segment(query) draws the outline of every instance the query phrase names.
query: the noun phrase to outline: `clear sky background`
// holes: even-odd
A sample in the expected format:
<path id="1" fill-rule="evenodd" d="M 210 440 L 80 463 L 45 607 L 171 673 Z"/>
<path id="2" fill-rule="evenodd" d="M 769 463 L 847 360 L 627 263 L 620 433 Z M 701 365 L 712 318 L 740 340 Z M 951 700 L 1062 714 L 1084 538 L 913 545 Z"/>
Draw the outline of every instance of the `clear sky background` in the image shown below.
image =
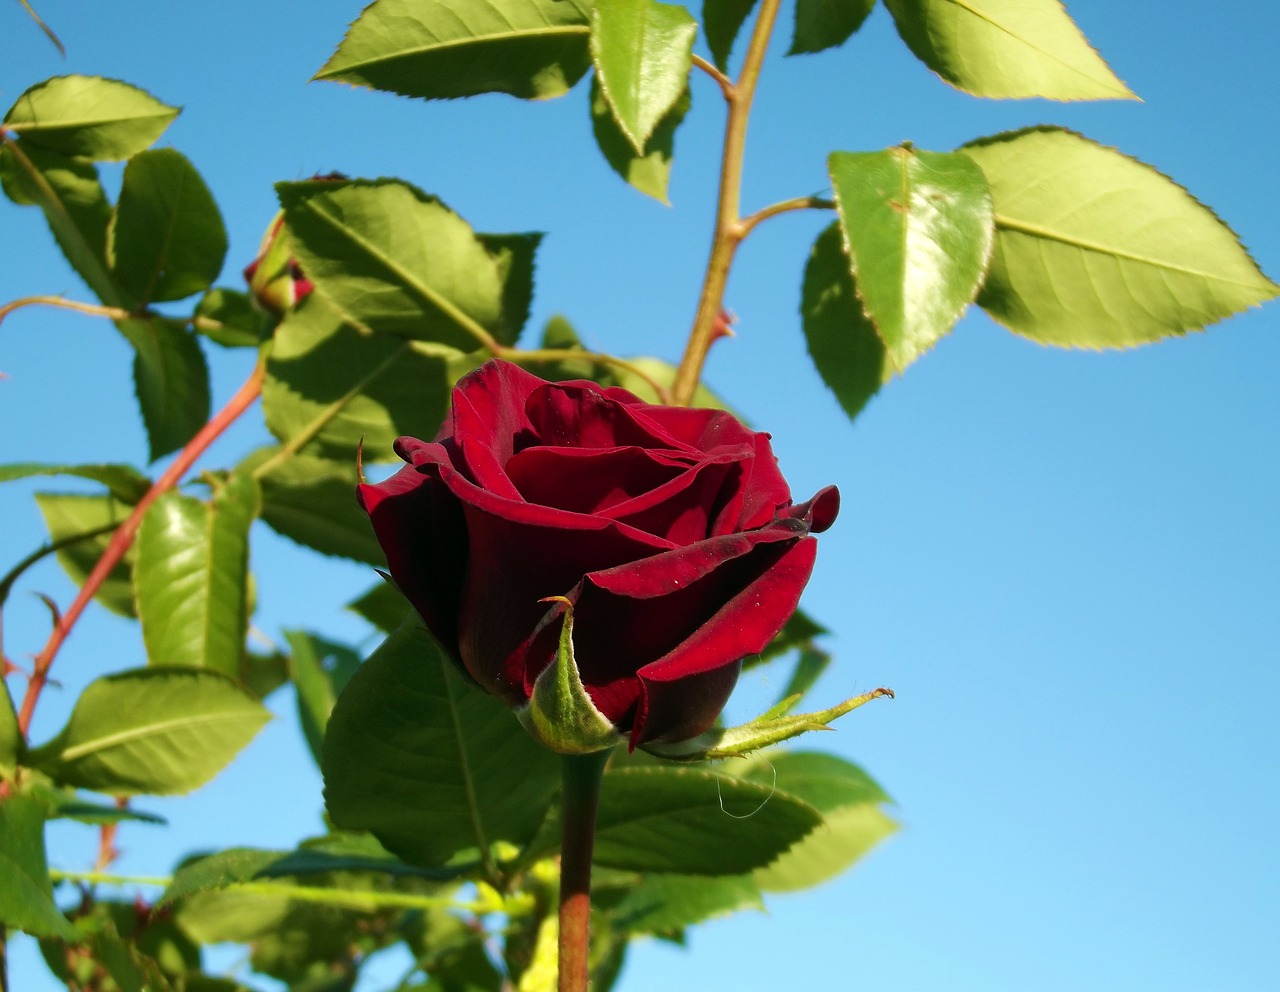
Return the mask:
<path id="1" fill-rule="evenodd" d="M 895 796 L 904 829 L 838 882 L 693 931 L 686 950 L 649 941 L 634 948 L 620 990 L 724 988 L 975 992 L 1276 989 L 1280 924 L 1280 726 L 1274 704 L 1280 696 L 1280 305 L 1248 313 L 1204 333 L 1121 354 L 1049 351 L 1010 334 L 976 311 L 850 425 L 808 362 L 797 312 L 802 265 L 826 214 L 770 220 L 745 245 L 727 293 L 740 333 L 713 351 L 706 378 L 773 441 L 798 499 L 833 481 L 844 493 L 842 516 L 822 541 L 805 608 L 833 631 L 826 644 L 838 657 L 814 697 L 830 701 L 883 684 L 899 696 L 861 709 L 814 743 L 862 763 Z M 162 140 L 190 156 L 222 205 L 232 245 L 222 283 L 235 286 L 276 206 L 271 183 L 327 171 L 403 177 L 440 196 L 480 230 L 545 230 L 530 338 L 550 314 L 564 312 L 591 344 L 619 353 L 680 357 L 705 259 L 723 107 L 712 83 L 695 75 L 693 111 L 678 134 L 671 210 L 635 193 L 608 170 L 591 143 L 585 86 L 544 105 L 499 96 L 432 104 L 308 81 L 359 11 L 345 0 L 224 0 L 218 3 L 44 0 L 37 6 L 68 45 L 64 62 L 13 2 L 0 4 L 0 107 L 46 77 L 71 71 L 126 79 L 186 109 Z M 1070 13 L 1144 104 L 980 101 L 948 89 L 908 54 L 881 8 L 842 50 L 786 60 L 787 26 L 766 65 L 748 143 L 745 208 L 824 190 L 827 151 L 879 149 L 906 140 L 944 151 L 977 136 L 1040 122 L 1067 125 L 1161 168 L 1227 219 L 1271 277 L 1280 279 L 1280 196 L 1276 188 L 1279 6 L 1260 2 L 1209 5 L 1188 0 L 1071 0 Z M 33 308 L 0 329 L 0 461 L 146 461 L 124 342 L 106 322 Z M 283 690 L 273 701 L 280 716 L 216 782 L 190 797 L 137 803 L 169 818 L 171 827 L 124 826 L 120 871 L 164 875 L 184 852 L 225 845 L 287 846 L 319 830 L 320 787 Z M 300 626 L 354 641 L 368 630 L 337 608 L 372 579 L 366 568 L 306 554 L 263 528 L 254 535 L 263 631 Z M 0 203 L 0 301 L 42 292 L 89 298 L 57 251 L 37 211 Z M 54 671 L 67 689 L 41 703 L 36 740 L 60 727 L 73 693 L 97 675 L 144 661 L 135 628 L 96 609 L 79 625 Z M 31 491 L 75 486 L 51 481 L 0 487 L 0 567 L 6 568 L 43 540 Z M 19 593 L 6 615 L 6 648 L 18 660 L 44 643 L 48 618 L 35 597 Z M 60 867 L 89 867 L 96 841 L 89 827 L 53 828 L 50 859 Z M 247 375 L 252 356 L 209 348 L 217 407 Z M 52 989 L 28 939 L 14 939 L 14 990 Z M 228 465 L 264 438 L 249 425 L 221 440 L 206 464 Z M 69 603 L 72 585 L 50 564 L 23 585 Z M 730 713 L 746 717 L 778 688 L 751 675 Z"/>

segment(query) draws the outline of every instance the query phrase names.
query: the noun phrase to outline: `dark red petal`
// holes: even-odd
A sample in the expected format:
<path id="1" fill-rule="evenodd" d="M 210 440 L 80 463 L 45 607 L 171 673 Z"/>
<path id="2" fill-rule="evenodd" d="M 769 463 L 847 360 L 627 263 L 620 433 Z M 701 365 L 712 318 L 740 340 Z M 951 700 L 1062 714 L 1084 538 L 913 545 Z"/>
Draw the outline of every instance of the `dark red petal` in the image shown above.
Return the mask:
<path id="1" fill-rule="evenodd" d="M 506 477 L 505 464 L 515 452 L 536 442 L 536 433 L 524 413 L 525 403 L 531 393 L 546 385 L 544 381 L 511 363 L 494 360 L 486 363 L 460 380 L 453 389 L 451 413 L 442 430 L 440 438 L 451 437 L 457 454 L 455 467 L 463 472 L 477 485 L 510 499 L 520 499 L 519 493 Z"/>
<path id="2" fill-rule="evenodd" d="M 670 437 L 641 411 L 648 405 L 629 405 L 612 398 L 596 384 L 588 382 L 548 383 L 527 397 L 525 411 L 542 444 L 567 447 L 600 448 L 631 446 L 649 449 L 675 448 L 679 450 L 695 450 Z"/>
<path id="3" fill-rule="evenodd" d="M 752 444 L 753 432 L 729 413 L 716 409 L 661 406 L 644 404 L 643 411 L 645 416 L 661 426 L 662 431 L 675 442 L 709 453 L 726 446 L 735 447 Z"/>
<path id="4" fill-rule="evenodd" d="M 591 449 L 554 447 L 533 447 L 518 453 L 507 463 L 507 475 L 527 502 L 588 514 L 606 511 L 618 504 L 630 502 L 635 496 L 652 493 L 683 474 L 688 467 L 688 457 L 674 458 L 664 452 L 632 447 Z"/>
<path id="5" fill-rule="evenodd" d="M 376 535 L 384 551 L 391 577 L 442 645 L 456 656 L 458 651 L 457 626 L 460 594 L 467 557 L 467 536 L 460 504 L 438 480 L 413 467 L 405 467 L 383 483 L 358 485 L 356 498 L 369 515 Z"/>
<path id="6" fill-rule="evenodd" d="M 779 509 L 788 506 L 791 501 L 790 489 L 782 475 L 771 447 L 769 434 L 757 433 L 752 438 L 756 455 L 749 463 L 749 473 L 743 483 L 743 497 L 738 519 L 734 521 L 723 521 L 729 529 L 750 529 L 764 525 L 776 515 Z"/>
<path id="7" fill-rule="evenodd" d="M 741 671 L 742 663 L 738 662 L 702 673 L 667 682 L 637 679 L 641 687 L 641 695 L 633 721 L 630 748 L 653 742 L 678 742 L 688 740 L 710 729 L 730 698 Z"/>

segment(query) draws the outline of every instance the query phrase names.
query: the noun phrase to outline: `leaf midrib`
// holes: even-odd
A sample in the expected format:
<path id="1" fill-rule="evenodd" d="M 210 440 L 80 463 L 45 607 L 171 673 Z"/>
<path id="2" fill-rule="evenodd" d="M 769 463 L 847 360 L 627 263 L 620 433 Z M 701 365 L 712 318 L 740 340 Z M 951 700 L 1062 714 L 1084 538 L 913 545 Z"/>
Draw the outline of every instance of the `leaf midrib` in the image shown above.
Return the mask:
<path id="1" fill-rule="evenodd" d="M 144 725 L 94 739 L 65 749 L 56 758 L 63 763 L 75 761 L 126 745 L 135 741 L 164 734 L 175 729 L 212 724 L 220 722 L 257 722 L 261 716 L 255 713 L 228 711 L 222 711 L 215 713 L 183 716 Z"/>
<path id="2" fill-rule="evenodd" d="M 383 65 L 406 59 L 438 53 L 443 50 L 495 43 L 501 41 L 523 38 L 562 35 L 589 35 L 590 27 L 584 24 L 550 28 L 524 29 L 504 33 L 493 33 L 482 35 L 472 35 L 465 38 L 421 45 L 399 50 L 392 54 L 345 63 L 341 67 L 331 68 L 327 66 L 316 73 L 315 79 L 327 79 L 371 66 Z"/>

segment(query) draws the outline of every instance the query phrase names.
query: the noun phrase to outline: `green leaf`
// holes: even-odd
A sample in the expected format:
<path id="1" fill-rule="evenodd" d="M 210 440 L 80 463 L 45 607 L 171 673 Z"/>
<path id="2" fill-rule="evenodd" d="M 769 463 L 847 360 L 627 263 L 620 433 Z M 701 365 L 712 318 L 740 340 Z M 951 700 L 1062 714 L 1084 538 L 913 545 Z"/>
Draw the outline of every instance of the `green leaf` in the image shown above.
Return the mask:
<path id="1" fill-rule="evenodd" d="M 590 0 L 400 0 L 378 0 L 363 11 L 336 51 L 314 78 L 349 83 L 426 99 L 453 98 L 500 91 L 527 99 L 553 98 L 569 91 L 589 65 L 587 20 Z"/>
<path id="2" fill-rule="evenodd" d="M 789 793 L 706 769 L 682 768 L 664 764 L 655 766 L 608 769 L 605 774 L 597 820 L 595 863 L 617 869 L 699 875 L 736 875 L 766 866 L 822 822 L 817 809 Z"/>
<path id="3" fill-rule="evenodd" d="M 23 736 L 18 723 L 15 707 L 6 682 L 0 677 L 0 780 L 11 781 L 25 747 Z"/>
<path id="4" fill-rule="evenodd" d="M 110 539 L 110 533 L 104 533 L 104 528 L 123 523 L 132 508 L 109 496 L 98 495 L 36 493 L 35 497 L 53 542 L 73 542 L 59 548 L 56 558 L 76 586 L 82 585 L 104 551 Z M 95 596 L 98 602 L 113 612 L 126 617 L 135 616 L 131 578 L 134 550 L 130 549 L 108 575 Z M 83 540 L 73 540 L 83 534 Z"/>
<path id="5" fill-rule="evenodd" d="M 743 25 L 759 0 L 703 0 L 702 17 L 703 32 L 716 65 L 721 69 L 727 71 L 732 48 Z"/>
<path id="6" fill-rule="evenodd" d="M 542 821 L 558 785 L 558 759 L 532 741 L 504 704 L 469 685 L 428 634 L 410 621 L 394 632 L 357 672 L 333 709 L 325 739 L 323 763 L 326 805 L 333 822 L 346 828 L 370 831 L 387 849 L 409 863 L 436 868 L 468 849 L 487 859 L 491 845 L 503 841 L 518 845 L 530 840 Z"/>
<path id="7" fill-rule="evenodd" d="M 143 90 L 124 82 L 100 77 L 70 75 L 50 79 L 25 91 L 5 117 L 4 125 L 32 143 L 64 155 L 102 161 L 124 160 L 149 147 L 179 113 L 179 109 L 162 103 Z"/>
<path id="8" fill-rule="evenodd" d="M 884 0 L 901 36 L 914 55 L 951 85 L 976 96 L 1000 98 L 1044 97 L 1058 100 L 1137 99 L 1113 73 L 1070 18 L 1060 0 Z"/>
<path id="9" fill-rule="evenodd" d="M 137 536 L 134 581 L 137 607 L 149 665 L 184 666 L 212 669 L 234 679 L 240 674 L 248 623 L 248 591 L 249 529 L 261 506 L 257 482 L 247 474 L 234 474 L 218 484 L 209 504 L 173 490 L 160 495 L 145 514 Z"/>
<path id="10" fill-rule="evenodd" d="M 162 795 L 186 793 L 208 782 L 254 737 L 271 716 L 263 706 L 225 677 L 199 669 L 153 667 L 105 676 L 89 684 L 79 698 L 65 727 L 52 741 L 30 752 L 30 764 L 61 784 L 117 795 L 149 794 Z"/>
<path id="11" fill-rule="evenodd" d="M 131 466 L 120 464 L 63 465 L 40 463 L 15 463 L 0 466 L 0 483 L 39 476 L 64 475 L 88 479 L 104 484 L 117 499 L 130 504 L 136 503 L 150 488 L 151 480 Z"/>
<path id="12" fill-rule="evenodd" d="M 208 420 L 210 415 L 210 395 L 206 360 L 195 335 L 181 327 L 158 318 L 146 320 L 126 320 L 116 324 L 135 349 L 133 369 L 135 386 L 148 438 L 150 457 L 153 461 L 184 446 Z"/>
<path id="13" fill-rule="evenodd" d="M 868 401 L 893 374 L 893 368 L 882 340 L 863 310 L 838 220 L 822 232 L 816 240 L 805 269 L 802 288 L 801 314 L 808 350 L 819 373 L 851 420 L 856 418 Z"/>
<path id="14" fill-rule="evenodd" d="M 976 294 L 991 252 L 993 237 L 992 203 L 983 174 L 963 153 L 931 153 L 903 146 L 876 153 L 832 152 L 828 161 L 843 231 L 863 308 L 884 342 L 890 362 L 901 372 L 949 331 Z"/>
<path id="15" fill-rule="evenodd" d="M 354 326 L 411 339 L 439 342 L 468 351 L 510 332 L 513 291 L 503 281 L 532 270 L 513 263 L 505 240 L 496 252 L 457 215 L 438 200 L 405 183 L 393 180 L 342 184 L 305 182 L 277 184 L 293 252 L 318 294 Z"/>
<path id="16" fill-rule="evenodd" d="M 874 7 L 876 0 L 797 0 L 793 39 L 787 55 L 814 53 L 842 45 L 859 29 Z"/>
<path id="17" fill-rule="evenodd" d="M 291 651 L 291 673 L 296 688 L 299 718 L 305 738 L 316 761 L 320 762 L 325 728 L 337 697 L 360 665 L 360 656 L 355 650 L 314 634 L 288 630 L 284 632 Z"/>
<path id="18" fill-rule="evenodd" d="M 107 233 L 112 209 L 99 179 L 97 168 L 90 162 L 73 159 L 21 140 L 0 146 L 0 175 L 6 195 L 18 205 L 39 205 L 58 245 L 68 262 L 103 303 L 114 306 L 129 304 L 110 276 L 106 258 Z"/>
<path id="19" fill-rule="evenodd" d="M 412 608 L 404 597 L 392 583 L 384 580 L 372 587 L 358 598 L 347 604 L 346 608 L 356 613 L 385 633 L 389 633 L 398 627 Z"/>
<path id="20" fill-rule="evenodd" d="M 687 87 L 668 113 L 659 121 L 640 154 L 636 153 L 630 141 L 622 131 L 599 85 L 598 77 L 593 77 L 591 95 L 591 112 L 593 132 L 600 150 L 611 168 L 636 189 L 664 203 L 669 203 L 667 192 L 673 154 L 675 133 L 691 106 L 691 95 Z"/>
<path id="21" fill-rule="evenodd" d="M 814 752 L 771 752 L 753 762 L 743 777 L 767 785 L 776 780 L 777 786 L 815 806 L 823 815 L 823 824 L 771 865 L 754 873 L 755 880 L 764 891 L 780 892 L 810 888 L 842 873 L 881 841 L 899 829 L 897 823 L 880 809 L 880 805 L 891 801 L 878 784 L 859 767 L 834 755 Z"/>
<path id="22" fill-rule="evenodd" d="M 1072 132 L 1057 128 L 1034 128 L 985 138 L 964 148 L 986 174 L 995 208 L 996 246 L 978 304 L 1012 330 L 1046 344 L 1088 348 L 1127 347 L 1198 329 L 1276 296 L 1280 289 L 1260 271 L 1232 231 L 1180 186 L 1147 165 Z"/>
<path id="23" fill-rule="evenodd" d="M 44 811 L 36 800 L 20 795 L 7 797 L 0 805 L 0 924 L 38 936 L 56 936 L 74 940 L 77 933 L 53 901 L 44 843 Z"/>
<path id="24" fill-rule="evenodd" d="M 246 459 L 239 468 L 253 471 L 261 486 L 263 500 L 261 518 L 278 533 L 323 554 L 341 556 L 376 565 L 385 565 L 385 557 L 375 537 L 367 516 L 356 504 L 355 493 L 358 482 L 354 460 L 341 462 L 303 455 L 296 455 L 275 463 L 264 475 L 256 471 L 274 459 L 279 449 L 263 449 Z"/>
<path id="25" fill-rule="evenodd" d="M 444 419 L 455 377 L 452 364 L 461 354 L 453 350 L 388 335 L 366 335 L 344 321 L 322 301 L 309 298 L 277 327 L 263 390 L 263 413 L 268 428 L 282 441 L 299 445 L 309 454 L 332 457 L 354 465 L 357 446 L 363 444 L 364 458 L 372 462 L 394 460 L 393 444 L 398 436 L 434 437 Z"/>
<path id="26" fill-rule="evenodd" d="M 24 783 L 23 794 L 38 800 L 44 808 L 46 820 L 65 819 L 91 825 L 103 825 L 128 821 L 147 824 L 162 825 L 167 822 L 161 817 L 134 809 L 121 807 L 113 803 L 105 804 L 85 800 L 75 789 L 53 785 L 42 775 L 30 775 Z"/>
<path id="27" fill-rule="evenodd" d="M 269 324 L 268 316 L 254 304 L 249 294 L 240 291 L 220 287 L 211 289 L 204 294 L 196 308 L 194 330 L 223 347 L 257 347 L 266 336 Z"/>
<path id="28" fill-rule="evenodd" d="M 623 898 L 607 908 L 611 924 L 629 933 L 677 937 L 684 928 L 744 909 L 765 910 L 759 889 L 751 875 L 714 877 L 661 874 L 648 874 L 628 885 Z M 593 902 L 597 900 L 597 893 L 593 890 Z"/>
<path id="29" fill-rule="evenodd" d="M 108 255 L 116 282 L 141 304 L 179 300 L 208 289 L 221 270 L 227 249 L 227 236 L 217 204 L 198 172 L 180 152 L 168 148 L 141 152 L 129 160 L 108 237 Z"/>
<path id="30" fill-rule="evenodd" d="M 644 156 L 646 144 L 661 120 L 668 115 L 687 88 L 697 24 L 685 8 L 652 0 L 597 0 L 591 16 L 591 52 L 600 86 L 616 120 L 637 155 Z"/>
<path id="31" fill-rule="evenodd" d="M 501 316 L 493 331 L 497 340 L 504 345 L 514 345 L 528 319 L 534 288 L 535 255 L 543 236 L 539 232 L 501 234 L 476 234 L 494 262 L 501 285 Z"/>

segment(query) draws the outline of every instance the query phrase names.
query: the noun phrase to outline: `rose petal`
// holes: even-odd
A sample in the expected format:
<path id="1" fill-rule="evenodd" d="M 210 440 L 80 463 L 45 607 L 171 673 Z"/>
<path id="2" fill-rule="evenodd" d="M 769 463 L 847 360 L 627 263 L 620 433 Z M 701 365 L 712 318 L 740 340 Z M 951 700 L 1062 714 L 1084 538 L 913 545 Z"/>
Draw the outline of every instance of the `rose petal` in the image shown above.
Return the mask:
<path id="1" fill-rule="evenodd" d="M 507 475 L 527 502 L 588 514 L 605 512 L 619 504 L 629 503 L 634 497 L 655 491 L 684 474 L 690 465 L 688 455 L 677 459 L 664 452 L 652 452 L 644 448 L 631 446 L 608 449 L 591 449 L 555 447 L 529 448 L 515 455 L 506 466 Z"/>
<path id="2" fill-rule="evenodd" d="M 691 447 L 671 440 L 637 409 L 609 395 L 594 383 L 583 382 L 547 383 L 529 395 L 524 404 L 524 412 L 542 444 L 561 447 L 606 448 L 633 446 L 648 449 L 672 448 L 693 451 Z"/>

